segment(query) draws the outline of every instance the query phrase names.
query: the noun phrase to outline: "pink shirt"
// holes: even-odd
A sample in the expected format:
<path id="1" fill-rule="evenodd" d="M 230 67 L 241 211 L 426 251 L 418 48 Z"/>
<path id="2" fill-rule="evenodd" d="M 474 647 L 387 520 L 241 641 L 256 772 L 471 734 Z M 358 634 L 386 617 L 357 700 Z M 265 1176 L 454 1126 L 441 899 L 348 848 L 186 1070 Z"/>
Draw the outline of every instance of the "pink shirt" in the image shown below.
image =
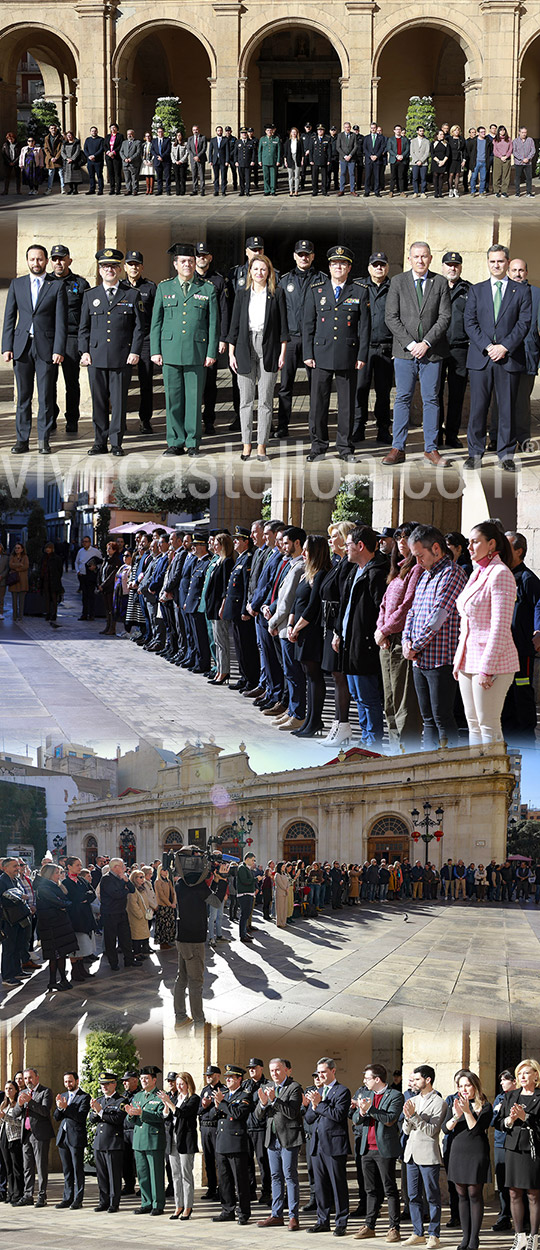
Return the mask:
<path id="1" fill-rule="evenodd" d="M 407 615 L 413 601 L 417 582 L 423 571 L 420 565 L 415 564 L 405 578 L 395 577 L 389 584 L 381 602 L 377 623 L 377 629 L 386 636 L 402 633 Z"/>
<path id="2" fill-rule="evenodd" d="M 496 140 L 493 145 L 493 155 L 501 159 L 510 157 L 512 154 L 512 140 Z"/>

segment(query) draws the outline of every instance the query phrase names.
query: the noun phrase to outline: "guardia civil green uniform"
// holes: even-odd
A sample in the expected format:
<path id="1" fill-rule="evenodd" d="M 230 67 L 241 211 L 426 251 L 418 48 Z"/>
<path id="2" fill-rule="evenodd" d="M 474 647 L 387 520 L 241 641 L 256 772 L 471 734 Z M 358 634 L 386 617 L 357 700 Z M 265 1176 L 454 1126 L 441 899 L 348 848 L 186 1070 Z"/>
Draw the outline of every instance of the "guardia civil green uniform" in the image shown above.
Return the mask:
<path id="1" fill-rule="evenodd" d="M 159 1097 L 157 1087 L 150 1091 L 140 1090 L 133 1095 L 131 1104 L 142 1108 L 142 1116 L 133 1118 L 133 1143 L 136 1171 L 139 1181 L 141 1200 L 141 1206 L 143 1210 L 163 1211 L 165 1204 L 165 1128 L 163 1116 L 163 1103 Z"/>
<path id="2" fill-rule="evenodd" d="M 215 289 L 212 282 L 204 280 L 195 273 L 189 282 L 187 292 L 178 276 L 162 282 L 158 286 L 152 317 L 151 332 L 151 356 L 160 355 L 163 360 L 163 377 L 166 401 L 167 443 L 169 447 L 197 450 L 201 441 L 202 429 L 201 407 L 205 381 L 205 358 L 216 359 L 218 354 L 220 315 Z"/>
<path id="3" fill-rule="evenodd" d="M 263 167 L 264 190 L 265 196 L 276 196 L 277 172 L 282 160 L 282 148 L 279 136 L 267 134 L 260 139 L 258 149 L 258 162 Z"/>

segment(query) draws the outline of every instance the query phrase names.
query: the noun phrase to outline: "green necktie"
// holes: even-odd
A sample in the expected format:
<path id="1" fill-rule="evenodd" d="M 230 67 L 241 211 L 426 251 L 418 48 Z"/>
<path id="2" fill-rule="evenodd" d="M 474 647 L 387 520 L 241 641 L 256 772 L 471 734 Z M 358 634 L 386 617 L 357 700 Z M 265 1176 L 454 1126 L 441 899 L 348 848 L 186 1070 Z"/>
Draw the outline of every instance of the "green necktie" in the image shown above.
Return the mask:
<path id="1" fill-rule="evenodd" d="M 322 1099 L 325 1100 L 328 1090 L 328 1086 L 324 1084 L 322 1094 Z"/>
<path id="2" fill-rule="evenodd" d="M 421 309 L 423 302 L 423 295 L 422 280 L 418 278 L 415 282 L 417 299 L 419 310 Z M 418 341 L 421 342 L 423 338 L 423 328 L 422 321 L 419 319 L 418 330 Z"/>
<path id="3" fill-rule="evenodd" d="M 189 281 L 185 280 L 182 282 L 183 294 L 184 292 L 184 297 L 188 297 L 187 296 L 189 289 L 190 284 Z"/>
<path id="4" fill-rule="evenodd" d="M 374 147 L 376 139 L 376 135 L 374 132 L 372 135 L 372 147 Z"/>
<path id="5" fill-rule="evenodd" d="M 502 281 L 498 279 L 495 283 L 496 290 L 494 294 L 493 302 L 494 310 L 494 318 L 496 324 L 500 311 L 502 300 Z"/>

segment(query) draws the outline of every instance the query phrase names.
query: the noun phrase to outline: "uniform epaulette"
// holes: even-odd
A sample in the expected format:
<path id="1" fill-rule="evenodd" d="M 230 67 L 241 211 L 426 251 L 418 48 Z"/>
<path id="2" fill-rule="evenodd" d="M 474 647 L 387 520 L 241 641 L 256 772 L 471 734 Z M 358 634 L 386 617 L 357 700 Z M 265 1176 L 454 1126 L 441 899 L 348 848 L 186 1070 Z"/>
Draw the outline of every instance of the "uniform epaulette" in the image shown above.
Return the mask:
<path id="1" fill-rule="evenodd" d="M 168 278 L 170 279 L 165 279 L 160 281 L 158 285 L 159 286 L 167 284 L 176 280 L 173 278 Z"/>
<path id="2" fill-rule="evenodd" d="M 368 284 L 366 279 L 360 278 L 355 278 L 352 283 L 361 286 L 365 289 L 368 289 Z"/>
<path id="3" fill-rule="evenodd" d="M 321 285 L 321 279 L 319 278 L 310 284 L 310 289 L 312 289 Z M 325 282 L 328 279 L 324 278 Z"/>

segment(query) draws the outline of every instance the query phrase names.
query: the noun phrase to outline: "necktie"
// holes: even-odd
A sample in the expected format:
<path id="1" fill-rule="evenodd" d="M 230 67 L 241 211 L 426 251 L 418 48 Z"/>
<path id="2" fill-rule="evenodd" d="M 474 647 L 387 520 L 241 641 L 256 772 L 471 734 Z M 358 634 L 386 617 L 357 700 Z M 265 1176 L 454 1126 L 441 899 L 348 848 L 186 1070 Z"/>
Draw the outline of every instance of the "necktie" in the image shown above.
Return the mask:
<path id="1" fill-rule="evenodd" d="M 417 279 L 415 282 L 417 299 L 419 310 L 421 309 L 423 301 L 423 292 L 422 279 Z M 418 341 L 423 340 L 423 330 L 422 321 L 420 320 L 418 324 Z"/>
<path id="2" fill-rule="evenodd" d="M 376 134 L 374 132 L 372 135 L 372 147 L 374 147 L 376 138 Z"/>
<path id="3" fill-rule="evenodd" d="M 24 1126 L 27 1131 L 31 1131 L 31 1122 L 29 1114 L 27 1112 L 27 1114 L 24 1121 Z M 32 1091 L 28 1091 L 30 1092 L 30 1098 L 32 1098 Z"/>
<path id="4" fill-rule="evenodd" d="M 162 142 L 160 138 L 158 141 L 159 154 L 161 154 L 162 148 Z"/>
<path id="5" fill-rule="evenodd" d="M 502 300 L 502 281 L 498 280 L 495 284 L 496 289 L 494 293 L 493 301 L 494 311 L 494 320 L 497 322 L 500 311 Z"/>
<path id="6" fill-rule="evenodd" d="M 335 299 L 337 303 L 337 299 L 338 300 L 342 290 L 342 287 L 338 285 L 334 289 Z"/>
<path id="7" fill-rule="evenodd" d="M 328 1086 L 324 1084 L 322 1094 L 322 1098 L 324 1101 L 326 1097 L 328 1092 Z"/>
<path id="8" fill-rule="evenodd" d="M 109 304 L 111 303 L 114 295 L 114 291 L 112 288 L 108 288 L 106 294 L 107 292 L 107 297 Z"/>
<path id="9" fill-rule="evenodd" d="M 199 138 L 195 137 L 195 152 L 197 155 L 198 151 L 198 139 Z"/>
<path id="10" fill-rule="evenodd" d="M 182 284 L 183 291 L 184 295 L 184 297 L 187 297 L 188 292 L 189 288 L 189 282 L 187 281 L 183 281 Z"/>
<path id="11" fill-rule="evenodd" d="M 32 277 L 32 308 L 35 309 L 40 290 L 40 280 L 36 277 Z"/>

